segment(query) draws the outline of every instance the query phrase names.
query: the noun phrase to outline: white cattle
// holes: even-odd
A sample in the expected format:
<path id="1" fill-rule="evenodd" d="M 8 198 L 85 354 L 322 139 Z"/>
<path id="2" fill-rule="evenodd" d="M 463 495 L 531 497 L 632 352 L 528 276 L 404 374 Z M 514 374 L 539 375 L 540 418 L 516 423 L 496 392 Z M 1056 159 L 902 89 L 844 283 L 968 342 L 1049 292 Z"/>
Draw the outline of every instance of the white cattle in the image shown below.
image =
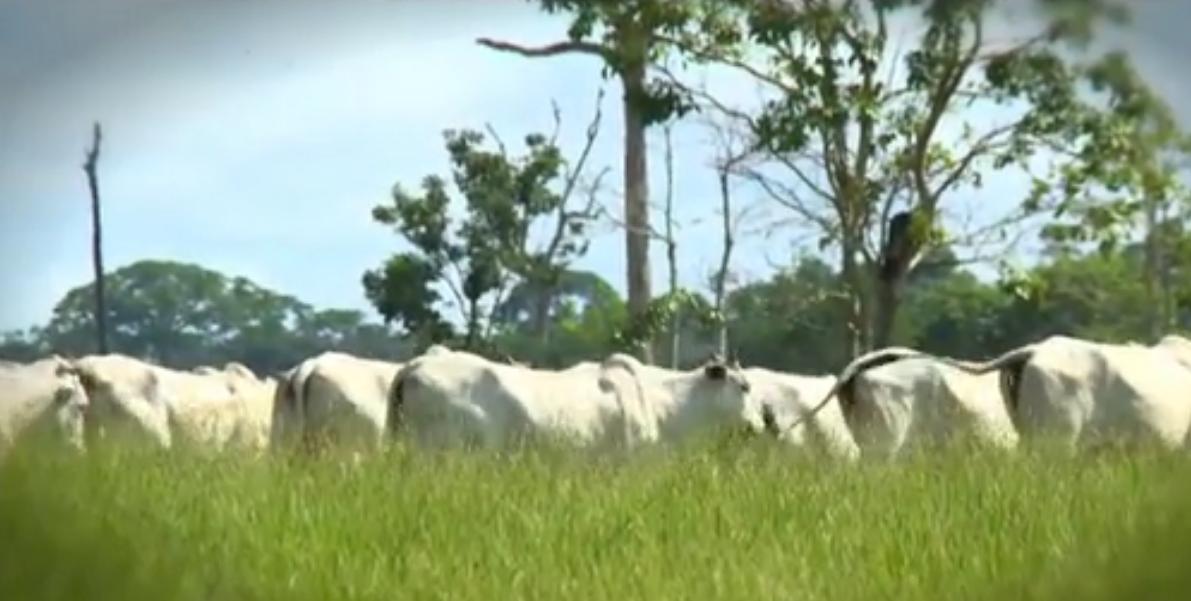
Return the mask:
<path id="1" fill-rule="evenodd" d="M 859 457 L 859 450 L 836 402 L 831 402 L 817 412 L 811 413 L 812 406 L 831 389 L 835 381 L 834 376 L 809 376 L 789 374 L 758 367 L 751 367 L 743 370 L 750 386 L 750 394 L 754 403 L 760 405 L 767 430 L 777 433 L 782 440 L 796 447 L 812 449 L 834 458 L 853 460 Z"/>
<path id="2" fill-rule="evenodd" d="M 248 402 L 221 372 L 202 374 L 172 370 L 119 354 L 85 357 L 74 362 L 73 367 L 90 399 L 89 430 L 106 436 L 121 433 L 144 437 L 164 448 L 170 448 L 179 444 L 218 450 L 233 447 L 252 447 L 257 445 Z"/>
<path id="3" fill-rule="evenodd" d="M 693 435 L 726 428 L 734 430 L 745 428 L 755 433 L 764 431 L 765 426 L 761 408 L 749 396 L 750 383 L 738 366 L 730 366 L 717 359 L 710 360 L 701 367 L 685 372 L 643 365 L 631 355 L 616 353 L 607 358 L 600 366 L 599 384 L 602 389 L 615 394 L 624 414 L 626 443 L 633 446 L 643 443 L 681 441 Z"/>
<path id="4" fill-rule="evenodd" d="M 346 448 L 376 450 L 384 439 L 388 389 L 402 364 L 362 358 L 339 352 L 326 352 L 299 363 L 277 386 L 272 418 L 272 444 L 279 447 L 301 439 L 306 444 L 331 444 Z"/>
<path id="5" fill-rule="evenodd" d="M 972 373 L 958 367 L 962 362 L 944 358 L 936 358 L 915 350 L 896 347 L 879 350 L 856 359 L 844 370 L 829 394 L 835 397 L 855 440 L 865 455 L 890 458 L 908 449 L 937 445 L 954 440 L 965 440 L 996 449 L 1016 448 L 1018 436 L 1000 391 L 996 374 Z"/>
<path id="6" fill-rule="evenodd" d="M 614 395 L 601 391 L 598 382 L 599 364 L 582 363 L 560 372 L 494 362 L 469 352 L 454 351 L 421 356 L 407 364 L 395 378 L 390 393 L 390 424 L 393 433 L 407 432 L 414 443 L 425 448 L 475 447 L 498 449 L 522 443 L 531 435 L 583 445 L 615 445 L 623 429 L 620 408 Z"/>
<path id="7" fill-rule="evenodd" d="M 277 381 L 271 377 L 260 379 L 247 367 L 239 363 L 232 362 L 225 365 L 222 371 L 211 368 L 196 368 L 196 372 L 205 374 L 210 377 L 223 378 L 231 389 L 244 402 L 245 412 L 243 418 L 241 438 L 245 444 L 254 450 L 263 450 L 268 447 L 270 440 L 273 409 L 277 386 Z"/>
<path id="8" fill-rule="evenodd" d="M 1186 446 L 1191 435 L 1191 340 L 1174 335 L 1165 337 L 1153 346 L 1100 343 L 1062 336 L 1054 336 L 1009 352 L 986 363 L 960 362 L 960 367 L 973 373 L 1000 372 L 1002 389 L 1017 427 L 1023 436 L 1053 438 L 1070 447 L 1092 447 L 1107 443 L 1155 443 L 1168 449 Z"/>
<path id="9" fill-rule="evenodd" d="M 68 362 L 56 355 L 28 364 L 0 361 L 0 457 L 4 456 L 10 448 L 30 434 L 48 430 L 51 436 L 65 442 L 69 447 L 80 451 L 84 450 L 84 417 L 89 400 Z"/>

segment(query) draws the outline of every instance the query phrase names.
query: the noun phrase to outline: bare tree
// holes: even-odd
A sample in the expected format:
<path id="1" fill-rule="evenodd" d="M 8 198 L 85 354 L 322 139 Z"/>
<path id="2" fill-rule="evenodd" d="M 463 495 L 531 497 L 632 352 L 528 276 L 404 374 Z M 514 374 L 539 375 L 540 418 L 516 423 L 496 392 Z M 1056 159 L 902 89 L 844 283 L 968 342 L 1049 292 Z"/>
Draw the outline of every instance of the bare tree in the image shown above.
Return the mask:
<path id="1" fill-rule="evenodd" d="M 88 179 L 91 201 L 92 225 L 92 256 L 95 279 L 95 318 L 97 342 L 97 352 L 102 355 L 108 352 L 104 274 L 102 250 L 102 231 L 101 210 L 97 168 L 102 138 L 101 125 L 96 121 L 93 126 L 92 146 L 85 152 L 86 159 L 83 167 Z"/>
<path id="2" fill-rule="evenodd" d="M 673 212 L 674 202 L 674 178 L 672 132 L 672 124 L 667 124 L 663 129 L 664 136 L 666 189 L 664 211 L 665 228 L 663 238 L 667 254 L 669 294 L 673 295 L 678 292 L 677 245 Z M 673 370 L 678 368 L 681 342 L 681 309 L 673 311 L 670 322 L 670 366 Z"/>
<path id="3" fill-rule="evenodd" d="M 709 119 L 705 122 L 715 135 L 717 151 L 713 163 L 717 176 L 720 199 L 722 246 L 720 262 L 713 278 L 713 307 L 719 319 L 718 344 L 720 353 L 724 356 L 728 356 L 728 323 L 725 313 L 725 305 L 730 264 L 735 245 L 735 227 L 743 215 L 734 216 L 731 189 L 731 181 L 742 165 L 751 155 L 745 138 L 739 131 L 728 124 Z"/>

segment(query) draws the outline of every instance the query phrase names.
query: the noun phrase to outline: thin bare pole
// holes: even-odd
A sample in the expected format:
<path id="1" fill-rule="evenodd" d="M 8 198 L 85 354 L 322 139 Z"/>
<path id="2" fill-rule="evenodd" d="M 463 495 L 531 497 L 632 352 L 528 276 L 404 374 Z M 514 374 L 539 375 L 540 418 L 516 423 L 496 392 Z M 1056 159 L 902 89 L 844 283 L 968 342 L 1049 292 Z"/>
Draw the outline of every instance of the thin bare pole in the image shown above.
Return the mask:
<path id="1" fill-rule="evenodd" d="M 108 354 L 104 275 L 102 251 L 102 228 L 97 168 L 102 138 L 101 125 L 97 121 L 93 127 L 92 147 L 86 151 L 86 160 L 83 167 L 88 179 L 91 201 L 92 224 L 92 255 L 95 280 L 95 318 L 98 354 Z"/>

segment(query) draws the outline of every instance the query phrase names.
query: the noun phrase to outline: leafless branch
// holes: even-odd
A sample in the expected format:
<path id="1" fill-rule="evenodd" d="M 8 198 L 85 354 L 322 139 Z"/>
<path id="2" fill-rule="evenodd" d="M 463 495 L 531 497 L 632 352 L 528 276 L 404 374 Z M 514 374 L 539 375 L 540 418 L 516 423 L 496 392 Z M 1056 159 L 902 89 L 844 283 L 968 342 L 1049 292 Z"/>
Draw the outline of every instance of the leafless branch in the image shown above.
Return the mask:
<path id="1" fill-rule="evenodd" d="M 798 193 L 785 184 L 775 179 L 769 177 L 755 170 L 745 170 L 739 174 L 747 180 L 757 184 L 767 197 L 781 205 L 795 212 L 804 219 L 823 229 L 825 233 L 833 231 L 835 228 L 829 220 L 810 209 Z"/>
<path id="2" fill-rule="evenodd" d="M 778 78 L 766 73 L 745 61 L 717 53 L 710 52 L 694 47 L 679 39 L 659 34 L 655 39 L 660 42 L 669 44 L 679 49 L 698 60 L 720 64 L 746 73 L 759 81 L 766 83 L 788 93 L 796 92 L 796 88 Z"/>
<path id="3" fill-rule="evenodd" d="M 927 151 L 939 123 L 952 99 L 953 95 L 976 60 L 982 44 L 983 36 L 982 14 L 973 14 L 971 18 L 973 40 L 967 51 L 945 69 L 940 86 L 933 92 L 928 102 L 928 110 L 926 118 L 916 133 L 912 155 L 914 168 L 912 170 L 918 201 L 929 214 L 935 210 L 938 198 L 931 195 L 927 180 Z"/>
<path id="4" fill-rule="evenodd" d="M 477 44 L 499 51 L 509 52 L 532 58 L 552 56 L 567 53 L 584 53 L 602 57 L 606 54 L 604 48 L 594 43 L 579 41 L 564 41 L 538 46 L 525 46 L 510 42 L 481 37 L 475 40 Z"/>
<path id="5" fill-rule="evenodd" d="M 965 174 L 974 160 L 987 154 L 999 146 L 1005 145 L 993 143 L 997 138 L 1015 130 L 1024 122 L 1025 117 L 1021 118 L 988 131 L 973 142 L 966 153 L 957 162 L 955 168 L 943 178 L 942 182 L 930 193 L 933 198 L 937 198 L 948 189 L 961 177 Z"/>
<path id="6" fill-rule="evenodd" d="M 594 208 L 595 194 L 590 195 L 588 205 L 582 211 L 568 211 L 570 200 L 574 192 L 597 139 L 602 119 L 602 102 L 605 92 L 601 87 L 597 93 L 594 114 L 586 129 L 584 146 L 575 164 L 567 174 L 559 204 L 555 230 L 545 252 L 546 256 L 552 258 L 557 252 L 566 236 L 566 231 L 569 224 L 578 219 L 593 218 L 596 214 Z M 554 103 L 556 127 L 554 138 L 557 138 L 561 115 L 556 103 Z M 597 185 L 609 169 L 605 168 L 597 177 Z"/>
<path id="7" fill-rule="evenodd" d="M 490 122 L 485 122 L 485 129 L 489 135 L 491 137 L 498 147 L 499 151 L 503 157 L 507 159 L 509 155 L 508 154 L 506 145 L 501 137 Z"/>
<path id="8" fill-rule="evenodd" d="M 550 145 L 556 145 L 561 129 L 562 120 L 561 117 L 561 110 L 556 100 L 551 98 L 552 117 L 554 127 L 549 140 Z M 598 94 L 596 113 L 596 124 L 598 125 L 600 106 L 599 99 L 602 99 L 604 89 L 600 88 Z"/>

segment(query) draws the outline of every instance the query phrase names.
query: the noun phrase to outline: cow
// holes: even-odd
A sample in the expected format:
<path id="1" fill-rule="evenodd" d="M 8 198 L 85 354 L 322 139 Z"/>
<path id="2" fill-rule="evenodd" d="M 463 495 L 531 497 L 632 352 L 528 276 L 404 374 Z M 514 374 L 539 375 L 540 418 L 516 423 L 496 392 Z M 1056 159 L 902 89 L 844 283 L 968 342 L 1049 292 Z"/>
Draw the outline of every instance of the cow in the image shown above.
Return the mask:
<path id="1" fill-rule="evenodd" d="M 240 437 L 243 442 L 254 451 L 262 451 L 268 448 L 270 440 L 273 409 L 277 386 L 277 380 L 272 377 L 258 378 L 250 368 L 237 362 L 229 362 L 220 370 L 208 367 L 196 368 L 195 372 L 217 378 L 223 378 L 236 395 L 242 399 L 246 410 L 241 426 L 242 430 Z"/>
<path id="2" fill-rule="evenodd" d="M 273 406 L 271 444 L 275 448 L 283 448 L 300 441 L 306 447 L 326 445 L 358 451 L 379 449 L 384 440 L 388 391 L 394 377 L 402 365 L 398 363 L 361 358 L 345 353 L 330 351 L 305 360 L 293 368 L 278 382 Z"/>
<path id="3" fill-rule="evenodd" d="M 1001 388 L 1016 426 L 1023 436 L 1054 440 L 1070 450 L 1115 445 L 1153 444 L 1166 449 L 1185 448 L 1191 435 L 1191 340 L 1170 334 L 1154 345 L 1101 343 L 1065 336 L 1053 336 L 1013 350 L 985 363 L 959 362 L 960 367 L 973 373 L 999 372 Z"/>
<path id="4" fill-rule="evenodd" d="M 751 401 L 749 381 L 737 364 L 729 364 L 715 356 L 691 371 L 676 371 L 641 364 L 635 357 L 616 352 L 600 364 L 599 387 L 616 395 L 624 418 L 624 443 L 630 446 L 655 443 L 673 443 L 689 439 L 693 436 L 725 429 L 758 433 L 765 431 L 765 423 L 760 406 Z"/>
<path id="5" fill-rule="evenodd" d="M 744 368 L 744 374 L 748 381 L 753 402 L 762 408 L 762 417 L 767 430 L 792 446 L 813 450 L 834 458 L 850 461 L 858 458 L 859 450 L 836 402 L 832 402 L 813 415 L 809 414 L 811 407 L 835 382 L 835 376 L 812 376 L 789 374 L 758 367 Z M 802 416 L 808 416 L 804 422 L 798 422 Z"/>
<path id="6" fill-rule="evenodd" d="M 201 373 L 178 371 L 119 354 L 86 356 L 73 362 L 72 369 L 78 376 L 90 400 L 87 430 L 92 437 L 126 434 L 165 449 L 181 446 L 217 450 L 260 446 L 253 424 L 247 396 L 241 393 L 225 374 L 218 372 Z"/>
<path id="7" fill-rule="evenodd" d="M 29 364 L 0 361 L 0 459 L 14 446 L 35 433 L 44 432 L 69 448 L 80 452 L 85 450 L 84 433 L 84 417 L 89 405 L 89 399 L 68 361 L 59 355 L 51 356 Z"/>
<path id="8" fill-rule="evenodd" d="M 985 363 L 935 357 L 908 349 L 885 349 L 857 359 L 844 370 L 848 374 L 885 355 L 932 358 L 972 375 L 995 374 L 1011 422 L 1021 439 L 1050 440 L 1071 451 L 1120 444 L 1154 444 L 1166 448 L 1187 447 L 1191 431 L 1191 341 L 1172 334 L 1151 347 L 1136 343 L 1110 344 L 1057 335 L 1009 351 Z"/>
<path id="9" fill-rule="evenodd" d="M 937 447 L 954 441 L 970 443 L 989 449 L 1012 450 L 1018 445 L 1018 435 L 1004 401 L 995 375 L 972 373 L 960 368 L 955 360 L 930 356 L 911 349 L 895 346 L 863 356 L 845 369 L 833 390 L 842 413 L 863 455 L 881 458 L 893 458 L 910 449 Z"/>
<path id="10" fill-rule="evenodd" d="M 534 437 L 583 446 L 615 446 L 623 429 L 619 403 L 614 396 L 598 386 L 599 364 L 585 362 L 560 371 L 537 369 L 495 361 L 464 351 L 423 355 L 405 365 L 394 380 L 389 395 L 389 414 L 390 434 L 395 438 L 403 433 L 418 447 L 431 449 L 466 448 L 508 449 L 521 445 Z"/>

